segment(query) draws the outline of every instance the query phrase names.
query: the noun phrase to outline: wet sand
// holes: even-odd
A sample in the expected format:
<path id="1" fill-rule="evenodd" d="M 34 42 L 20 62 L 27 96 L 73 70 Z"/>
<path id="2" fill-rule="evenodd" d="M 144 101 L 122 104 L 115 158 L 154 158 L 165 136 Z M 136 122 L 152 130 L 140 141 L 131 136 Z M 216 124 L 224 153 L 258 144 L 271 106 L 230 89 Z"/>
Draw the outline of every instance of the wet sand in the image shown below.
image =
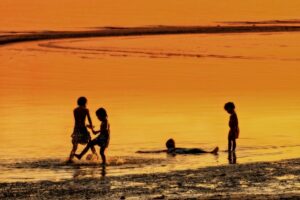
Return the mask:
<path id="1" fill-rule="evenodd" d="M 104 176 L 97 178 L 92 178 L 74 179 L 55 182 L 48 181 L 34 182 L 30 182 L 0 183 L 0 198 L 3 199 L 106 199 L 283 199 L 300 199 L 300 158 L 295 159 L 272 162 L 264 162 L 245 164 L 234 164 L 222 166 L 204 168 L 193 170 L 177 171 L 166 173 L 145 174 L 120 176 L 114 177 Z M 104 170 L 100 167 L 94 170 Z"/>

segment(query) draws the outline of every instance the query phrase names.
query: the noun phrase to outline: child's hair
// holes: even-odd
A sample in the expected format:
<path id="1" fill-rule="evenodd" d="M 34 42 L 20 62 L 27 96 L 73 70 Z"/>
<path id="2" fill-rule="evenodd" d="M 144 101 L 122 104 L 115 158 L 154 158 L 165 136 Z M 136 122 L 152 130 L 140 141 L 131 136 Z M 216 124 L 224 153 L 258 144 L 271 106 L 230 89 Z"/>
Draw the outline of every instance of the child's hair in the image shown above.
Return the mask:
<path id="1" fill-rule="evenodd" d="M 105 109 L 104 108 L 100 108 L 96 111 L 96 115 L 99 116 L 103 117 L 107 117 L 107 113 Z"/>
<path id="2" fill-rule="evenodd" d="M 87 98 L 83 96 L 81 97 L 79 97 L 77 101 L 77 104 L 80 106 L 85 106 L 87 102 Z"/>
<path id="3" fill-rule="evenodd" d="M 231 110 L 235 109 L 235 106 L 233 102 L 228 102 L 224 105 L 224 109 L 226 110 L 230 110 L 233 109 Z"/>
<path id="4" fill-rule="evenodd" d="M 168 139 L 166 143 L 166 147 L 169 149 L 170 148 L 175 148 L 175 141 L 171 138 L 172 139 Z"/>

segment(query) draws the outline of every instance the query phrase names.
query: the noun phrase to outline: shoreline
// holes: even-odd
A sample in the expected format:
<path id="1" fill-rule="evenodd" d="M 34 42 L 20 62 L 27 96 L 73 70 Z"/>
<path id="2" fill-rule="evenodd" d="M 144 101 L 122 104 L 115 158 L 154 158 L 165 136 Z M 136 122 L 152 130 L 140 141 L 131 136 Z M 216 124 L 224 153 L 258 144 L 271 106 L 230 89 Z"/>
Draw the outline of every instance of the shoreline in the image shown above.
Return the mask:
<path id="1" fill-rule="evenodd" d="M 292 25 L 258 25 L 254 24 L 250 25 L 247 25 L 229 26 L 228 25 L 224 26 L 220 25 L 212 26 L 171 26 L 131 27 L 99 27 L 98 30 L 76 31 L 40 31 L 29 33 L 13 35 L 5 35 L 0 37 L 0 46 L 16 43 L 25 42 L 46 40 L 63 39 L 80 38 L 103 37 L 135 36 L 158 35 L 183 34 L 213 34 L 236 33 L 248 33 L 271 32 L 300 32 L 300 26 Z"/>
<path id="2" fill-rule="evenodd" d="M 89 198 L 94 199 L 119 199 L 123 197 L 126 199 L 223 199 L 278 199 L 282 198 L 291 199 L 296 199 L 300 198 L 300 158 L 268 162 L 261 162 L 242 164 L 237 164 L 217 166 L 201 168 L 194 170 L 186 170 L 163 173 L 143 174 L 93 178 L 73 179 L 55 182 L 49 181 L 32 182 L 28 183 L 24 182 L 4 183 L 0 183 L 0 199 L 43 199 L 47 198 L 64 199 L 85 199 Z M 94 170 L 101 170 L 101 167 Z"/>

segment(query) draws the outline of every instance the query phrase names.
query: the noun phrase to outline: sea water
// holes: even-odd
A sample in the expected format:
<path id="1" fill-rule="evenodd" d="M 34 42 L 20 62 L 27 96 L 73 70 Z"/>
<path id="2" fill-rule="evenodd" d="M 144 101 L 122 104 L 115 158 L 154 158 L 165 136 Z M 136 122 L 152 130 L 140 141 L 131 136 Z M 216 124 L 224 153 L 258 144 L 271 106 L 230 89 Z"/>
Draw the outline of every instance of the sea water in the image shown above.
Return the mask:
<path id="1" fill-rule="evenodd" d="M 229 33 L 142 36 L 69 39 L 20 43 L 1 46 L 0 51 L 0 134 L 1 140 L 0 163 L 0 182 L 51 180 L 58 180 L 74 178 L 108 176 L 138 173 L 153 173 L 228 164 L 227 141 L 229 115 L 223 109 L 224 103 L 231 101 L 235 102 L 241 133 L 237 142 L 236 163 L 279 160 L 298 157 L 300 149 L 300 92 L 300 58 L 298 54 L 300 47 L 300 32 L 270 32 L 268 33 Z M 7 11 L 5 15 L 14 17 L 16 23 L 11 23 L 12 17 L 3 18 L 2 35 L 17 34 L 31 30 L 75 30 L 98 26 L 175 25 L 203 25 L 223 21 L 228 21 L 289 19 L 293 18 L 293 8 L 288 13 L 280 0 L 269 7 L 254 7 L 250 1 L 241 4 L 236 1 L 232 1 L 246 16 L 230 12 L 230 8 L 224 10 L 224 18 L 209 13 L 195 14 L 197 9 L 205 9 L 218 12 L 222 3 L 214 4 L 204 1 L 202 5 L 194 0 L 184 5 L 157 3 L 160 9 L 155 9 L 148 4 L 145 15 L 138 20 L 132 13 L 140 12 L 132 6 L 146 6 L 141 4 L 123 5 L 129 9 L 115 14 L 119 6 L 106 3 L 100 5 L 95 1 L 82 7 L 90 12 L 81 12 L 79 3 L 56 11 L 65 20 L 57 20 L 51 8 L 48 14 L 38 9 L 33 13 L 28 11 L 36 7 L 59 6 L 57 1 L 42 4 L 33 1 L 25 5 L 20 1 L 15 1 L 17 6 L 12 6 L 9 0 L 0 3 Z M 111 141 L 107 151 L 108 165 L 105 169 L 98 166 L 100 161 L 77 161 L 72 165 L 64 164 L 71 150 L 71 135 L 73 128 L 73 110 L 76 106 L 76 101 L 79 96 L 86 96 L 92 119 L 97 129 L 101 126 L 95 115 L 95 111 L 100 107 L 106 108 L 111 126 Z M 220 151 L 218 155 L 184 155 L 170 156 L 163 154 L 136 154 L 137 150 L 154 150 L 165 149 L 165 141 L 170 138 L 174 138 L 178 147 L 202 148 L 208 151 L 219 145 Z M 181 17 L 172 12 L 187 12 L 192 6 L 195 11 L 189 16 Z M 99 15 L 92 7 L 103 8 L 104 12 Z M 297 6 L 297 1 L 290 1 L 289 7 Z M 152 18 L 156 12 L 165 17 Z M 272 1 L 261 1 L 267 5 Z M 44 16 L 43 20 L 34 15 Z M 84 147 L 80 146 L 78 152 Z M 22 19 L 20 12 L 24 14 Z"/>

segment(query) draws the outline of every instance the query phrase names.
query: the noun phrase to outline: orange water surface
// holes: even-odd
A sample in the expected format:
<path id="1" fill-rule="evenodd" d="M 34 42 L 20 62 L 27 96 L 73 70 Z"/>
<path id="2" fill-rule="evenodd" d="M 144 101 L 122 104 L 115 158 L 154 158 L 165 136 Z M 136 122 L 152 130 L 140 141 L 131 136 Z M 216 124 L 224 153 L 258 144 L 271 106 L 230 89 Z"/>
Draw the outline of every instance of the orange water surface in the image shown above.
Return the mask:
<path id="1" fill-rule="evenodd" d="M 108 174 L 115 175 L 130 173 L 168 171 L 176 169 L 186 169 L 228 163 L 226 150 L 229 115 L 222 108 L 227 101 L 235 102 L 240 123 L 241 134 L 238 140 L 237 163 L 275 160 L 298 157 L 300 150 L 300 55 L 300 33 L 282 33 L 253 33 L 177 35 L 67 39 L 61 40 L 32 42 L 1 46 L 0 51 L 0 131 L 1 143 L 0 162 L 8 165 L 0 165 L 0 181 L 56 179 L 72 177 L 73 169 L 30 169 L 26 167 L 14 168 L 16 162 L 35 162 L 42 163 L 63 162 L 67 157 L 71 148 L 71 134 L 73 127 L 72 111 L 75 107 L 77 98 L 83 95 L 87 97 L 94 124 L 100 126 L 94 113 L 99 106 L 107 109 L 111 126 L 111 141 L 107 154 L 112 166 Z M 25 32 L 32 30 L 74 30 L 80 28 L 108 26 L 185 25 L 204 25 L 224 21 L 263 20 L 281 20 L 296 19 L 300 6 L 300 1 L 265 0 L 257 2 L 232 0 L 228 1 L 189 0 L 184 2 L 166 1 L 117 1 L 113 3 L 109 1 L 42 1 L 0 0 L 0 29 L 5 35 L 7 31 Z M 141 155 L 134 153 L 138 150 L 162 149 L 166 140 L 171 137 L 175 138 L 179 147 L 200 147 L 209 150 L 218 145 L 221 150 L 219 156 L 208 155 L 198 156 L 178 156 L 170 161 L 165 155 Z M 152 165 L 147 159 L 160 159 Z M 134 169 L 122 167 L 123 162 L 125 167 L 133 163 Z M 132 161 L 135 156 L 142 159 Z M 148 165 L 140 167 L 144 161 Z"/>

